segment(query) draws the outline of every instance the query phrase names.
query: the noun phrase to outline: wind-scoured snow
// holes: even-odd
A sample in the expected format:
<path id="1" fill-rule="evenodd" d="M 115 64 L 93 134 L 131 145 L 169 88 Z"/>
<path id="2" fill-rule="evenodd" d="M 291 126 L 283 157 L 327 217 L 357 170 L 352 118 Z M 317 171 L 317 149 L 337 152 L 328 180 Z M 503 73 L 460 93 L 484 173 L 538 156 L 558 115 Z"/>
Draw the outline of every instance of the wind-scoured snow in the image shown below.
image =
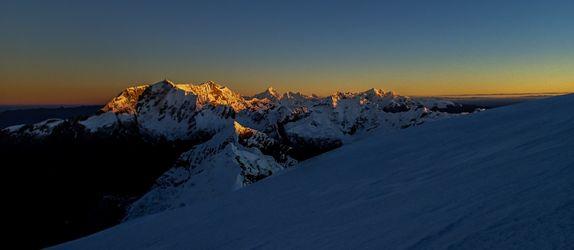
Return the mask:
<path id="1" fill-rule="evenodd" d="M 242 189 L 208 201 L 195 203 L 185 207 L 135 219 L 99 233 L 55 247 L 57 249 L 236 249 L 269 248 L 354 249 L 358 248 L 427 249 L 568 249 L 574 244 L 574 95 L 568 95 L 495 109 L 471 115 L 426 123 L 413 129 L 378 132 L 368 137 L 303 162 L 296 168 Z"/>

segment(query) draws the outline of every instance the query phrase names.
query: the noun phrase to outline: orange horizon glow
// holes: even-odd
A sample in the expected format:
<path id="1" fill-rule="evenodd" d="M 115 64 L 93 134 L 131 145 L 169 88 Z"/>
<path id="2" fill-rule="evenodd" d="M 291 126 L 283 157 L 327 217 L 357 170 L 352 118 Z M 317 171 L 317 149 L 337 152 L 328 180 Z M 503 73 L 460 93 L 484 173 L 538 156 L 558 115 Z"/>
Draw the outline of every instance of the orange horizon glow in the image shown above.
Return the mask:
<path id="1" fill-rule="evenodd" d="M 208 1 L 187 1 L 168 4 L 157 1 L 134 4 L 117 2 L 41 1 L 14 1 L 4 4 L 0 26 L 7 39 L 0 39 L 0 105 L 40 105 L 103 104 L 126 88 L 141 83 L 151 84 L 165 78 L 181 83 L 199 83 L 212 80 L 243 95 L 252 95 L 272 86 L 280 92 L 290 91 L 325 96 L 337 92 L 355 92 L 376 88 L 407 96 L 428 96 L 539 93 L 574 93 L 574 18 L 572 1 L 562 0 L 551 4 L 544 1 L 524 3 L 520 1 L 398 1 L 334 2 L 327 5 L 320 2 L 233 1 L 219 4 Z M 159 13 L 169 13 L 169 18 L 152 18 Z"/>
<path id="2" fill-rule="evenodd" d="M 459 87 L 455 87 L 451 84 L 432 84 L 428 83 L 410 84 L 373 84 L 363 83 L 331 84 L 322 89 L 316 86 L 323 84 L 291 84 L 292 88 L 283 84 L 267 84 L 263 83 L 251 85 L 228 83 L 220 81 L 214 81 L 228 87 L 232 90 L 246 96 L 262 92 L 268 87 L 273 87 L 281 93 L 289 91 L 302 93 L 310 95 L 315 94 L 319 96 L 328 96 L 338 91 L 343 92 L 355 92 L 364 91 L 371 88 L 378 88 L 388 91 L 392 91 L 400 95 L 417 97 L 424 96 L 449 97 L 481 96 L 490 98 L 516 96 L 547 95 L 557 95 L 574 93 L 574 81 L 555 84 L 522 84 L 523 88 L 518 88 L 511 86 L 470 84 L 463 84 Z M 160 80 L 134 84 L 123 84 L 119 83 L 104 85 L 87 83 L 74 85 L 68 84 L 45 84 L 35 87 L 26 87 L 34 84 L 0 84 L 0 105 L 100 105 L 106 103 L 127 87 L 154 83 Z M 190 82 L 179 81 L 175 83 L 189 83 L 198 84 L 206 81 L 196 81 Z"/>

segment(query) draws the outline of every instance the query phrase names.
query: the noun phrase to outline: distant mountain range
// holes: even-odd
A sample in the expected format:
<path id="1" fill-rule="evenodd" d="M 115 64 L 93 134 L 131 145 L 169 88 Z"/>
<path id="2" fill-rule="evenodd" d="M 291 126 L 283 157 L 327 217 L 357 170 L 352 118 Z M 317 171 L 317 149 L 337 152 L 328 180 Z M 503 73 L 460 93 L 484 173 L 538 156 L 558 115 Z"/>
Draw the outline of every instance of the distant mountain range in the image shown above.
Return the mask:
<path id="1" fill-rule="evenodd" d="M 310 96 L 295 92 L 279 93 L 272 88 L 251 97 L 246 97 L 214 82 L 198 84 L 176 84 L 165 80 L 154 84 L 127 88 L 91 116 L 83 116 L 84 109 L 78 110 L 79 116 L 67 119 L 50 119 L 35 123 L 10 126 L 0 131 L 0 142 L 9 162 L 18 162 L 19 169 L 35 169 L 39 166 L 52 166 L 50 170 L 39 170 L 51 176 L 58 173 L 53 179 L 41 179 L 34 183 L 41 183 L 45 191 L 61 196 L 63 207 L 49 203 L 60 217 L 49 214 L 54 220 L 44 222 L 46 241 L 37 244 L 42 247 L 99 230 L 119 222 L 216 198 L 293 167 L 300 162 L 375 133 L 388 133 L 430 122 L 483 110 L 477 106 L 459 104 L 451 101 L 428 98 L 414 99 L 378 89 L 355 93 L 337 93 L 326 97 Z M 72 197 L 90 200 L 73 203 L 66 201 Z M 74 218 L 66 215 L 65 209 L 73 209 Z M 41 159 L 28 158 L 24 155 L 42 155 Z M 54 182 L 58 182 L 57 190 L 51 190 Z M 97 225 L 89 221 L 99 218 Z"/>
<path id="2" fill-rule="evenodd" d="M 561 96 L 514 105 L 450 119 L 430 122 L 416 128 L 390 131 L 386 128 L 400 127 L 414 117 L 414 124 L 424 121 L 426 117 L 446 117 L 442 114 L 419 115 L 422 110 L 432 109 L 432 102 L 426 106 L 412 100 L 377 91 L 369 91 L 350 95 L 334 96 L 322 112 L 334 120 L 327 120 L 340 131 L 345 128 L 345 118 L 360 117 L 380 108 L 378 114 L 397 126 L 386 126 L 387 122 L 377 124 L 381 128 L 363 139 L 298 164 L 297 168 L 233 193 L 200 203 L 192 203 L 191 191 L 183 191 L 205 186 L 204 178 L 213 178 L 230 169 L 222 167 L 207 177 L 198 172 L 215 168 L 217 164 L 206 166 L 193 149 L 181 159 L 185 162 L 171 171 L 161 179 L 167 189 L 151 189 L 155 198 L 173 196 L 169 199 L 148 199 L 149 193 L 137 202 L 142 213 L 159 211 L 175 200 L 188 205 L 175 210 L 139 218 L 87 237 L 58 246 L 54 249 L 275 249 L 381 249 L 572 249 L 574 241 L 574 95 Z M 303 119 L 309 119 L 308 123 L 294 121 L 299 125 L 327 122 L 310 114 Z M 232 146 L 228 153 L 234 157 L 251 159 Z M 356 134 L 366 131 L 374 123 L 364 122 L 355 130 Z M 288 137 L 297 132 L 288 123 L 284 126 Z M 210 162 L 226 158 L 224 153 L 217 158 L 208 158 Z M 318 134 L 323 137 L 338 135 L 334 132 Z M 301 132 L 301 136 L 306 139 L 312 135 Z M 237 170 L 231 177 L 241 176 Z M 366 112 L 357 107 L 369 107 Z M 240 185 L 246 178 L 238 178 Z M 310 112 L 318 112 L 317 106 Z"/>
<path id="3" fill-rule="evenodd" d="M 4 110 L 0 107 L 0 128 L 21 124 L 28 124 L 40 122 L 44 120 L 53 118 L 66 119 L 82 116 L 86 116 L 91 115 L 101 108 L 101 106 L 91 105 L 85 106 L 75 106 L 71 107 L 57 106 L 58 107 L 48 106 L 33 107 L 27 106 L 15 106 L 5 107 Z"/>

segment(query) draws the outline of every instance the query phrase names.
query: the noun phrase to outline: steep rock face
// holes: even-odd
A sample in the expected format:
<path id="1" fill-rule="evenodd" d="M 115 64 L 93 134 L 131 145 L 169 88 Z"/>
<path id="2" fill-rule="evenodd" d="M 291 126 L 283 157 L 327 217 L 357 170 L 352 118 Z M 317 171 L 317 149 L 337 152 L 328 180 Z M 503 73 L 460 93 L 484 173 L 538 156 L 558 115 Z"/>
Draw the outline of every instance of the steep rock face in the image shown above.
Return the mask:
<path id="1" fill-rule="evenodd" d="M 130 87 L 121 92 L 120 94 L 109 102 L 101 109 L 101 113 L 112 112 L 117 114 L 121 113 L 134 114 L 136 113 L 136 106 L 142 93 L 150 86 L 147 85 L 141 85 L 143 86 Z"/>

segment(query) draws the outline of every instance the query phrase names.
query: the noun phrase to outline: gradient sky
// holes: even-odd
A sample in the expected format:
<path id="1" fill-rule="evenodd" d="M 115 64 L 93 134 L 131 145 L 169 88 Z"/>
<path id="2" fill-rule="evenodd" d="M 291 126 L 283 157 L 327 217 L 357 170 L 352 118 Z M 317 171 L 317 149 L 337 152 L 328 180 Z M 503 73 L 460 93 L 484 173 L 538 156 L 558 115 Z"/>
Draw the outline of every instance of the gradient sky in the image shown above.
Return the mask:
<path id="1" fill-rule="evenodd" d="M 272 1 L 41 1 L 2 1 L 0 8 L 0 104 L 62 104 L 103 103 L 128 86 L 159 81 L 166 76 L 176 82 L 198 82 L 214 80 L 244 94 L 259 92 L 271 85 L 281 91 L 290 90 L 327 95 L 337 90 L 354 91 L 375 87 L 410 95 L 426 95 L 535 92 L 574 92 L 574 0 L 550 1 L 429 1 Z"/>

